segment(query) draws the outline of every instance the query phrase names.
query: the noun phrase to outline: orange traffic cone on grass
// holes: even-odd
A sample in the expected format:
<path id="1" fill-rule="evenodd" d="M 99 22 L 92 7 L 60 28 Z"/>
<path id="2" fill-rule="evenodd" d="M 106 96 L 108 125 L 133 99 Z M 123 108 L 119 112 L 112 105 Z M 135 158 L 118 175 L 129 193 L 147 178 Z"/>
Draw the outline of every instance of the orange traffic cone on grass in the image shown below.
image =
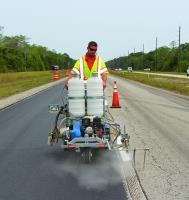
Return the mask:
<path id="1" fill-rule="evenodd" d="M 120 104 L 119 103 L 119 97 L 117 88 L 116 81 L 114 81 L 114 89 L 113 93 L 112 104 L 111 108 L 121 108 Z"/>
<path id="2" fill-rule="evenodd" d="M 58 71 L 56 70 L 54 70 L 53 78 L 54 80 L 58 80 L 59 78 Z"/>

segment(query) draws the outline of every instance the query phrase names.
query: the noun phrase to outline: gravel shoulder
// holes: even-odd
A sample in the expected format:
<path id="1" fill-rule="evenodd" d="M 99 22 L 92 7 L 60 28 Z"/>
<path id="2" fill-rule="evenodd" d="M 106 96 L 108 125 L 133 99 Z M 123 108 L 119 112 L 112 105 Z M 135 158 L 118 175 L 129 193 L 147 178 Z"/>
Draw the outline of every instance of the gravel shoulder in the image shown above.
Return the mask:
<path id="1" fill-rule="evenodd" d="M 170 92 L 166 92 L 162 90 L 140 84 L 117 77 L 109 76 L 109 86 L 113 87 L 113 81 L 117 80 L 117 84 L 120 97 L 120 102 L 122 107 L 120 111 L 114 110 L 110 110 L 115 117 L 116 121 L 126 125 L 126 129 L 131 137 L 130 145 L 131 153 L 134 148 L 142 149 L 145 148 L 150 148 L 150 150 L 147 154 L 146 160 L 144 166 L 144 151 L 140 150 L 136 151 L 136 168 L 145 191 L 149 199 L 158 200 L 160 199 L 173 200 L 189 199 L 189 145 L 188 147 L 189 136 L 188 132 L 189 128 L 189 102 L 188 98 L 184 98 L 180 95 L 176 95 Z"/>

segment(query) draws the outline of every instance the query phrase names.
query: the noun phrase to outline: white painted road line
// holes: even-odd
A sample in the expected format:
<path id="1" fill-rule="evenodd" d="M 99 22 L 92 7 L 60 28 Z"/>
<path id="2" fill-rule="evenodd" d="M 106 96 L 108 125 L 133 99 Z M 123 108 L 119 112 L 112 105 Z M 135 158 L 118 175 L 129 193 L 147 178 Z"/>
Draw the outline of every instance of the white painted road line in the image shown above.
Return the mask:
<path id="1" fill-rule="evenodd" d="M 130 157 L 129 153 L 128 153 L 125 151 L 119 151 L 123 162 L 126 162 L 131 161 L 131 157 Z"/>

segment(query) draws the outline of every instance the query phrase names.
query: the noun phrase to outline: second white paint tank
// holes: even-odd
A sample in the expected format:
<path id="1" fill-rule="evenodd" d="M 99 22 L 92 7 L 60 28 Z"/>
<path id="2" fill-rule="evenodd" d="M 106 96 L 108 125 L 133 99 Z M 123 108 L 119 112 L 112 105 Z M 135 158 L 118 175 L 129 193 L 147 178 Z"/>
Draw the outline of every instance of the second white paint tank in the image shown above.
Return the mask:
<path id="1" fill-rule="evenodd" d="M 100 117 L 103 115 L 104 109 L 103 88 L 102 79 L 100 78 L 98 78 L 97 74 L 93 74 L 93 76 L 87 80 L 87 113 L 88 115 L 92 115 Z"/>

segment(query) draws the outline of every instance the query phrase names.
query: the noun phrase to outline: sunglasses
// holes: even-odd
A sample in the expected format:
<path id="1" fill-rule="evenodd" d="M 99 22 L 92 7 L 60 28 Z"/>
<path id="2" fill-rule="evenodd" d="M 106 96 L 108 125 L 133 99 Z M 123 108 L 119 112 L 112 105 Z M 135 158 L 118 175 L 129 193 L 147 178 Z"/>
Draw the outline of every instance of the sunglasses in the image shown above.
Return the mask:
<path id="1" fill-rule="evenodd" d="M 89 47 L 90 51 L 95 51 L 96 53 L 97 49 L 90 48 Z"/>

